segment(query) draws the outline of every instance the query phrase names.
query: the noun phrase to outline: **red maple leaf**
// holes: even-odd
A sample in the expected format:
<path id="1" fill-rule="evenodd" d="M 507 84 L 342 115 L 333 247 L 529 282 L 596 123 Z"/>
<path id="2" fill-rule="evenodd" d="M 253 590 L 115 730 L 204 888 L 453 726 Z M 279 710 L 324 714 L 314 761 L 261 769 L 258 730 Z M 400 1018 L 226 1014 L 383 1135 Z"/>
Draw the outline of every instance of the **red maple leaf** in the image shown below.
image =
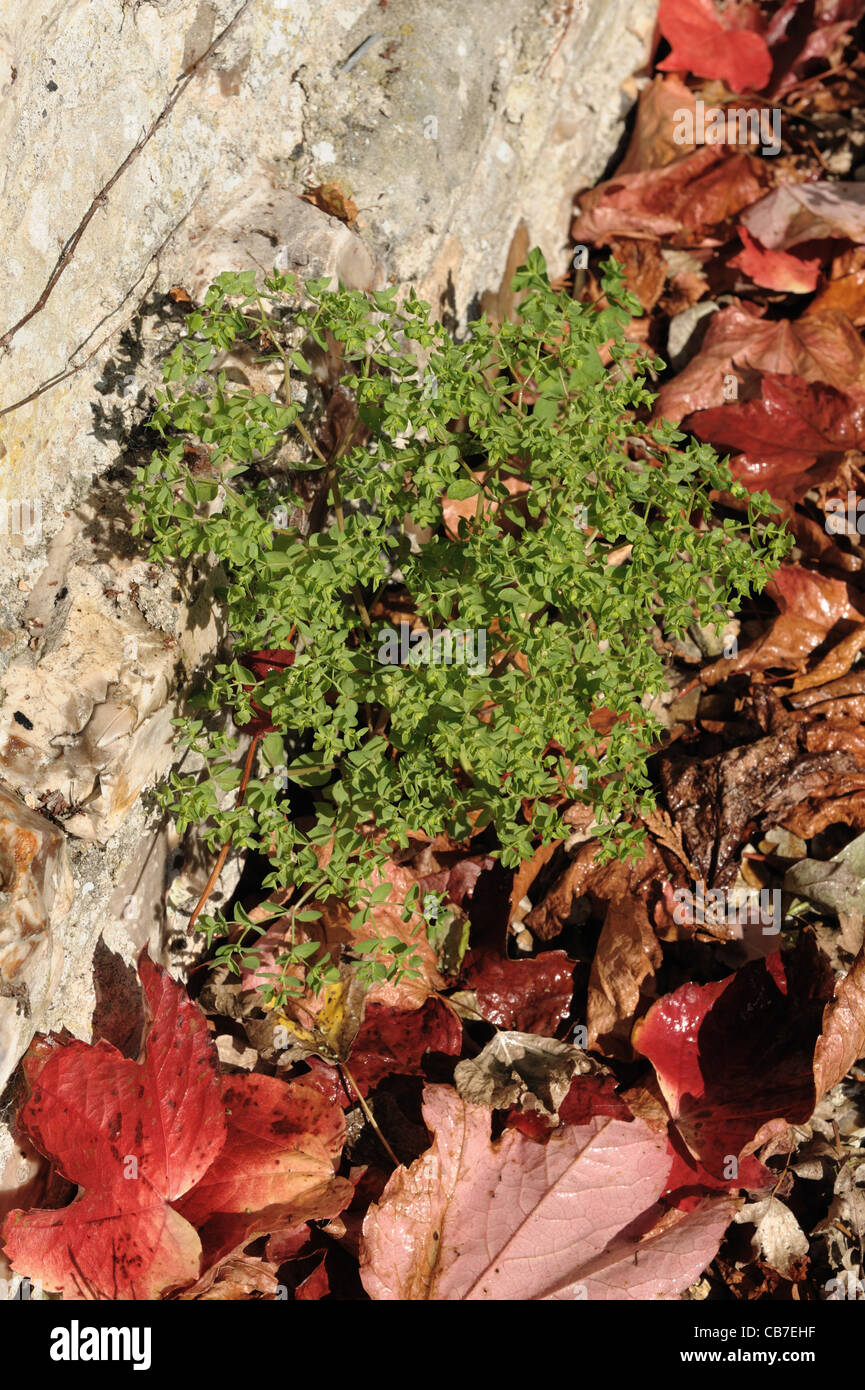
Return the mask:
<path id="1" fill-rule="evenodd" d="M 335 1158 L 342 1146 L 343 1114 L 310 1089 L 254 1074 L 231 1078 L 224 1089 L 204 1016 L 168 974 L 142 954 L 139 969 L 151 1021 L 141 1062 L 126 1058 L 109 1043 L 72 1041 L 49 1049 L 39 1046 L 25 1065 L 32 1092 L 18 1119 L 39 1149 L 53 1159 L 62 1174 L 81 1189 L 71 1204 L 61 1209 L 10 1212 L 3 1226 L 6 1253 L 15 1270 L 40 1280 L 47 1289 L 72 1297 L 151 1300 L 194 1281 L 201 1273 L 202 1241 L 194 1226 L 226 1214 L 244 1212 L 244 1230 L 254 1225 L 263 1208 L 272 1210 L 277 1225 L 333 1214 L 334 1203 L 350 1201 L 352 1185 L 333 1176 Z M 225 1240 L 210 1242 L 219 1254 Z"/>

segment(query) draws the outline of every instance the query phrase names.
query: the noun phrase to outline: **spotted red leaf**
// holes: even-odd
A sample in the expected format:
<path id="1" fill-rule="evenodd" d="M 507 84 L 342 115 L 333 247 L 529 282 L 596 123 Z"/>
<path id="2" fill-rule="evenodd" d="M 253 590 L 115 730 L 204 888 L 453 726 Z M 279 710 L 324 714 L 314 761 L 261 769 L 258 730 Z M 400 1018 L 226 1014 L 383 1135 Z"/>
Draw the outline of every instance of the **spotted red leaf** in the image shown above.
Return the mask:
<path id="1" fill-rule="evenodd" d="M 185 1283 L 199 1273 L 200 1243 L 195 1230 L 167 1205 L 199 1181 L 225 1142 L 226 1126 L 215 1050 L 209 1040 L 204 1016 L 177 984 L 144 955 L 139 967 L 151 1020 L 142 1061 L 131 1061 L 105 1041 L 92 1046 L 76 1040 L 52 1050 L 31 1073 L 32 1093 L 19 1118 L 37 1147 L 53 1159 L 64 1176 L 84 1189 L 70 1207 L 56 1211 L 12 1212 L 3 1226 L 7 1252 L 15 1269 L 40 1279 L 48 1289 L 79 1297 L 96 1294 L 111 1298 L 156 1298 L 168 1286 Z"/>
<path id="2" fill-rule="evenodd" d="M 252 1073 L 221 1080 L 203 1014 L 168 975 L 143 956 L 140 971 L 151 1018 L 143 1059 L 136 1064 L 105 1042 L 38 1046 L 27 1069 L 33 1093 L 19 1118 L 38 1147 L 53 1158 L 63 1174 L 82 1188 L 72 1205 L 63 1209 L 11 1213 L 4 1226 L 6 1252 L 17 1272 L 40 1279 L 46 1288 L 73 1297 L 156 1299 L 172 1288 L 188 1288 L 199 1278 L 205 1254 L 205 1283 L 213 1266 L 254 1237 L 297 1222 L 334 1216 L 352 1199 L 353 1184 L 333 1176 L 345 1135 L 342 1111 L 313 1090 Z"/>

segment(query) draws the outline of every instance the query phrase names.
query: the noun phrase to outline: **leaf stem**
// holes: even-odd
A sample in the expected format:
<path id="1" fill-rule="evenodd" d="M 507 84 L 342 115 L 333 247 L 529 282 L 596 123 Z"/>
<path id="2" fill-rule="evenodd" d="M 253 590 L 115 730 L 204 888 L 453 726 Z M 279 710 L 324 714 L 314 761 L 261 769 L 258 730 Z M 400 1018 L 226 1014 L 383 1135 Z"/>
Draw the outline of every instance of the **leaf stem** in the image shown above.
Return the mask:
<path id="1" fill-rule="evenodd" d="M 382 1145 L 397 1168 L 402 1166 L 380 1128 L 368 1104 L 362 1095 L 354 1078 L 345 1063 L 340 1063 L 339 1069 L 349 1081 L 356 1094 L 361 1107 L 366 1117 L 375 1131 Z"/>

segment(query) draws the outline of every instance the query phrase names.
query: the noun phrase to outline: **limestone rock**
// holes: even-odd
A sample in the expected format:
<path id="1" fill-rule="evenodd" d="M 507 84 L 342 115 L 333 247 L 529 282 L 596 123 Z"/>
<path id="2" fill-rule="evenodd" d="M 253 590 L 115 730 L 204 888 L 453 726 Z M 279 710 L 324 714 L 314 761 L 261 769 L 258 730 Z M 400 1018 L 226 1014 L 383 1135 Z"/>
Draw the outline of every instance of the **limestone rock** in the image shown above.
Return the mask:
<path id="1" fill-rule="evenodd" d="M 159 778 L 173 759 L 174 735 L 170 720 L 180 712 L 179 689 L 216 643 L 216 627 L 203 582 L 191 604 L 185 606 L 170 571 L 150 567 L 143 559 L 110 553 L 93 562 L 85 539 L 71 522 L 54 545 L 46 572 L 32 594 L 24 621 L 34 635 L 28 648 L 9 663 L 0 683 L 0 771 L 6 782 L 26 796 L 31 806 L 43 805 L 76 836 L 103 842 L 115 833 L 142 789 Z"/>
<path id="2" fill-rule="evenodd" d="M 68 912 L 72 899 L 72 879 L 63 832 L 29 809 L 19 798 L 0 787 L 0 1092 L 32 1037 L 36 1024 L 62 977 L 63 953 L 55 922 Z"/>
<path id="3" fill-rule="evenodd" d="M 273 173 L 262 168 L 232 191 L 215 222 L 191 241 L 188 273 L 183 277 L 186 289 L 198 301 L 221 272 L 250 269 L 269 272 L 274 267 L 297 274 L 301 280 L 325 276 L 350 288 L 369 289 L 375 286 L 381 275 L 365 243 L 355 232 L 338 220 L 289 190 L 274 186 Z"/>

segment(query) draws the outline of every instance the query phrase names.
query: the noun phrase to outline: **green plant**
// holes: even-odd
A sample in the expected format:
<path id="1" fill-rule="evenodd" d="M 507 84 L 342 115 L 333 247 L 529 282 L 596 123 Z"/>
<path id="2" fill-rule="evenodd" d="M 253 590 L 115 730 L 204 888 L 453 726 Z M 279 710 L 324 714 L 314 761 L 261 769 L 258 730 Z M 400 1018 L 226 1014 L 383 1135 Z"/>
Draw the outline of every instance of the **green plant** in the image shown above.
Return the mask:
<path id="1" fill-rule="evenodd" d="M 169 358 L 153 425 L 166 443 L 140 472 L 135 496 L 157 560 L 186 557 L 221 566 L 226 580 L 219 591 L 234 649 L 194 699 L 200 716 L 184 723 L 183 738 L 206 759 L 206 778 L 171 774 L 167 796 L 180 825 L 206 821 L 210 843 L 261 849 L 273 863 L 265 887 L 304 890 L 292 910 L 330 895 L 346 896 L 359 910 L 351 926 L 362 936 L 366 912 L 389 895 L 388 884 L 369 889 L 370 869 L 415 832 L 463 839 L 487 829 L 505 865 L 517 865 L 538 844 L 567 836 L 562 807 L 575 800 L 592 807 L 597 835 L 608 852 L 628 853 L 641 835 L 632 815 L 651 805 L 646 765 L 655 730 L 645 702 L 665 684 L 665 660 L 650 636 L 656 622 L 675 637 L 695 621 L 713 623 L 736 597 L 761 588 L 788 545 L 767 496 L 747 494 L 709 447 L 688 443 L 670 424 L 636 425 L 633 415 L 653 402 L 643 374 L 651 364 L 623 336 L 631 312 L 640 311 L 613 262 L 604 267 L 603 302 L 587 306 L 552 291 L 540 253 L 534 250 L 513 283 L 523 293 L 519 323 L 475 322 L 468 340 L 456 343 L 413 291 L 398 305 L 395 289 L 367 294 L 308 281 L 302 298 L 292 277 L 276 273 L 258 290 L 253 273 L 220 276 Z M 485 643 L 486 663 L 432 661 L 418 648 L 404 665 L 381 660 L 394 654 L 380 607 L 394 593 L 425 630 L 469 630 Z M 295 399 L 292 377 L 305 380 L 307 407 L 317 394 L 311 368 L 326 352 L 357 409 L 356 424 L 330 456 L 319 449 Z M 288 439 L 299 435 L 308 447 L 303 465 L 326 496 L 326 523 L 308 534 L 287 519 L 301 514 L 301 498 L 264 477 Z M 259 769 L 240 804 L 221 811 L 219 794 L 240 785 L 236 740 L 215 718 L 227 710 L 261 738 Z M 270 393 L 234 385 L 214 366 L 218 353 L 242 347 L 278 376 Z M 370 980 L 411 970 L 411 948 L 393 938 L 387 945 L 360 942 Z M 712 519 L 710 488 L 747 498 L 747 521 Z M 316 789 L 311 825 L 285 815 L 285 785 Z M 240 912 L 241 940 L 223 948 L 229 958 L 245 950 L 254 925 Z M 289 955 L 293 963 L 305 961 L 316 949 L 306 942 Z M 311 981 L 318 987 L 337 978 L 327 963 Z M 204 922 L 211 933 L 228 929 L 218 915 Z"/>

